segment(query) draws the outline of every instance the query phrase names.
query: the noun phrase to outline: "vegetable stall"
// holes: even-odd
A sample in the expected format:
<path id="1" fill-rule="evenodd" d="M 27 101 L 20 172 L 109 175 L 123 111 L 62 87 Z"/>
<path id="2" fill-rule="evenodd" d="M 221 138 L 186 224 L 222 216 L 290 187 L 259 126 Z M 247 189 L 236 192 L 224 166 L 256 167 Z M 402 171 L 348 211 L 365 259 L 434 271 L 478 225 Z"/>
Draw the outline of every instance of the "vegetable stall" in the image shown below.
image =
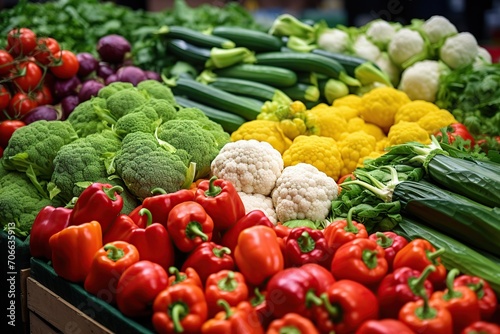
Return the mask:
<path id="1" fill-rule="evenodd" d="M 409 25 L 377 19 L 358 27 L 330 26 L 324 21 L 306 22 L 288 13 L 277 16 L 269 28 L 258 23 L 246 9 L 233 2 L 221 7 L 206 5 L 191 8 L 182 0 L 163 12 L 136 11 L 110 2 L 61 0 L 40 3 L 19 2 L 15 7 L 0 11 L 0 217 L 6 272 L 13 276 L 8 293 L 8 323 L 15 332 L 68 332 L 68 326 L 84 332 L 115 333 L 405 333 L 500 333 L 500 219 L 500 67 L 469 31 L 461 31 L 443 15 L 413 20 Z"/>

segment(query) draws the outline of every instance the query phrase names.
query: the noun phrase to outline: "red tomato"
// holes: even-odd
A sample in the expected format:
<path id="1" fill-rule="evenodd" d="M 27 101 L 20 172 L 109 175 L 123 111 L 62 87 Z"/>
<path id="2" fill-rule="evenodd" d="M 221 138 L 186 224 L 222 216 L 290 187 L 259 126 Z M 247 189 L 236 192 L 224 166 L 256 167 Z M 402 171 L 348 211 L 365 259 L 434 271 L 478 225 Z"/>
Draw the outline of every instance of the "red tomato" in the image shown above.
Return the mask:
<path id="1" fill-rule="evenodd" d="M 50 71 L 57 77 L 63 79 L 68 79 L 76 75 L 78 71 L 79 67 L 79 63 L 77 58 L 75 54 L 68 50 L 62 50 L 59 55 L 58 59 L 55 62 L 50 68 Z"/>
<path id="2" fill-rule="evenodd" d="M 53 103 L 53 98 L 52 93 L 48 86 L 44 84 L 45 85 L 42 85 L 40 89 L 38 89 L 34 92 L 35 94 L 35 99 L 38 105 L 49 105 Z"/>
<path id="3" fill-rule="evenodd" d="M 19 119 L 28 113 L 33 109 L 39 105 L 36 100 L 27 94 L 22 92 L 17 92 L 11 99 L 9 104 L 8 113 L 11 119 Z"/>
<path id="4" fill-rule="evenodd" d="M 41 69 L 37 64 L 33 62 L 28 61 L 26 62 L 22 62 L 17 68 L 13 75 L 12 80 L 18 88 L 19 87 L 23 92 L 28 92 L 34 89 L 38 86 L 42 79 L 43 73 Z"/>
<path id="5" fill-rule="evenodd" d="M 15 130 L 26 125 L 25 123 L 19 120 L 7 120 L 0 123 L 0 147 L 6 148 L 11 137 Z"/>
<path id="6" fill-rule="evenodd" d="M 8 107 L 11 97 L 10 93 L 6 87 L 2 85 L 0 85 L 0 110 L 6 109 Z"/>
<path id="7" fill-rule="evenodd" d="M 32 51 L 36 48 L 37 44 L 37 38 L 35 33 L 31 30 L 27 28 L 15 28 L 8 32 L 7 39 L 7 49 L 9 53 L 16 57 L 22 55 L 30 55 Z"/>
<path id="8" fill-rule="evenodd" d="M 35 59 L 42 64 L 47 65 L 53 62 L 55 57 L 60 53 L 60 45 L 54 38 L 48 37 L 46 38 L 39 38 L 37 47 L 34 53 Z"/>
<path id="9" fill-rule="evenodd" d="M 8 74 L 9 74 L 13 67 L 14 61 L 13 57 L 5 50 L 0 50 L 0 76 L 4 76 Z"/>

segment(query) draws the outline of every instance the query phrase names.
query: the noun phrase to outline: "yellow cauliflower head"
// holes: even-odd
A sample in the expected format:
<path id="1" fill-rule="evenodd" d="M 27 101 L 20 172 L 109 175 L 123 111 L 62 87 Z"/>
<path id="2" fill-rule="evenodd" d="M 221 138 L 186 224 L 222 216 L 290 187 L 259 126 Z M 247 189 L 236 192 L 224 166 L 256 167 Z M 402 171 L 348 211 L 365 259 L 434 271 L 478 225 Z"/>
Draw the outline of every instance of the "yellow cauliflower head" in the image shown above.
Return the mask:
<path id="1" fill-rule="evenodd" d="M 352 173 L 363 159 L 374 151 L 376 147 L 376 141 L 374 137 L 362 131 L 358 131 L 356 132 L 348 133 L 342 136 L 338 144 L 343 162 L 343 167 L 341 170 L 341 176 Z"/>
<path id="2" fill-rule="evenodd" d="M 421 118 L 417 122 L 419 126 L 426 130 L 428 134 L 433 134 L 440 130 L 441 128 L 457 122 L 453 115 L 448 111 L 444 109 L 440 109 L 433 111 L 429 112 Z"/>
<path id="3" fill-rule="evenodd" d="M 363 105 L 362 102 L 361 97 L 357 95 L 353 94 L 350 94 L 345 96 L 338 98 L 334 100 L 332 105 L 335 107 L 346 106 L 357 110 L 361 110 Z"/>
<path id="4" fill-rule="evenodd" d="M 306 136 L 301 135 L 295 138 L 291 145 L 283 154 L 284 167 L 296 165 L 299 163 L 307 163 L 316 167 L 316 168 L 335 180 L 338 180 L 343 164 L 339 149 L 335 140 L 329 137 L 318 136 L 314 135 Z"/>
<path id="5" fill-rule="evenodd" d="M 379 126 L 386 134 L 394 122 L 395 115 L 400 107 L 412 100 L 403 92 L 395 88 L 389 87 L 379 87 L 374 89 L 373 89 L 361 97 L 361 100 L 363 104 L 360 115 L 365 121 Z"/>
<path id="6" fill-rule="evenodd" d="M 278 151 L 282 154 L 291 145 L 292 141 L 285 136 L 278 122 L 266 120 L 254 120 L 242 124 L 238 129 L 231 134 L 231 141 L 246 140 L 254 139 L 258 141 L 268 142 L 270 144 Z"/>
<path id="7" fill-rule="evenodd" d="M 347 131 L 347 121 L 343 117 L 336 113 L 332 111 L 332 108 L 318 108 L 320 109 L 309 110 L 307 117 L 307 128 L 314 128 L 313 134 L 321 136 L 328 137 L 332 138 L 336 140 L 340 137 L 341 134 Z"/>
<path id="8" fill-rule="evenodd" d="M 401 121 L 391 127 L 388 136 L 390 146 L 395 145 L 401 144 L 409 142 L 419 142 L 423 144 L 430 144 L 430 139 L 429 135 L 426 130 L 421 127 L 417 123 L 413 122 Z"/>
<path id="9" fill-rule="evenodd" d="M 395 115 L 395 124 L 396 124 L 402 121 L 412 122 L 416 122 L 430 111 L 434 111 L 439 110 L 439 107 L 433 103 L 422 100 L 415 100 L 403 105 L 399 108 Z"/>
<path id="10" fill-rule="evenodd" d="M 351 132 L 362 131 L 375 137 L 376 140 L 379 140 L 385 137 L 385 135 L 382 129 L 376 125 L 375 124 L 367 123 L 361 118 L 359 117 L 355 117 L 348 120 L 348 132 Z"/>

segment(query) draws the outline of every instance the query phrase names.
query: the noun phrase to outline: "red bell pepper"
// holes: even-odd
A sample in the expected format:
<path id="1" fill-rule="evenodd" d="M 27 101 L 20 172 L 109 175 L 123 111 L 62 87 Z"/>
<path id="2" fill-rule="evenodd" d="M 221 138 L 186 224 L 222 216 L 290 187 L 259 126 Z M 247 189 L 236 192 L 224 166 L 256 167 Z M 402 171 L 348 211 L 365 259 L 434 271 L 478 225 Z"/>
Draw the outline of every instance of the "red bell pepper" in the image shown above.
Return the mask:
<path id="1" fill-rule="evenodd" d="M 200 333 L 202 326 L 207 320 L 207 306 L 203 292 L 201 288 L 197 286 L 189 284 L 181 284 L 168 287 L 159 293 L 154 300 L 152 322 L 156 332 L 161 334 L 182 333 L 191 334 Z"/>
<path id="2" fill-rule="evenodd" d="M 418 238 L 411 241 L 397 253 L 394 259 L 393 266 L 394 270 L 401 267 L 409 267 L 421 271 L 425 270 L 426 267 L 431 264 L 435 266 L 436 270 L 429 275 L 428 279 L 432 282 L 435 289 L 438 290 L 443 287 L 447 272 L 445 266 L 441 263 L 440 254 L 445 251 L 442 249 L 437 250 L 432 246 L 430 242 L 424 239 Z"/>
<path id="3" fill-rule="evenodd" d="M 300 269 L 305 271 L 309 273 L 316 281 L 318 292 L 321 293 L 325 292 L 335 281 L 335 279 L 329 270 L 317 264 L 311 263 L 301 265 Z"/>
<path id="4" fill-rule="evenodd" d="M 219 299 L 223 299 L 231 306 L 236 306 L 241 302 L 247 300 L 248 296 L 248 288 L 244 278 L 241 273 L 228 270 L 222 270 L 209 276 L 206 283 L 205 291 L 205 295 L 209 311 L 209 317 L 215 316 L 218 312 L 224 309 L 217 304 Z"/>
<path id="5" fill-rule="evenodd" d="M 70 225 L 78 225 L 92 221 L 98 221 L 104 234 L 107 231 L 121 211 L 123 207 L 123 199 L 120 194 L 123 192 L 123 188 L 119 186 L 114 186 L 107 184 L 95 182 L 83 190 L 83 191 L 75 202 L 70 219 Z"/>
<path id="6" fill-rule="evenodd" d="M 183 252 L 190 252 L 203 242 L 211 241 L 214 224 L 212 219 L 205 210 L 199 203 L 192 201 L 188 201 L 178 204 L 172 208 L 169 214 L 167 222 L 167 228 L 172 238 L 173 242 L 178 249 Z"/>
<path id="7" fill-rule="evenodd" d="M 308 227 L 299 227 L 297 228 L 292 228 L 285 242 L 285 254 L 287 266 L 300 266 L 307 263 L 316 263 L 326 267 L 330 266 L 333 255 L 333 253 L 327 244 L 323 231 L 319 230 L 314 230 Z"/>
<path id="8" fill-rule="evenodd" d="M 230 249 L 232 254 L 234 254 L 240 232 L 247 228 L 254 226 L 261 225 L 273 228 L 274 226 L 264 212 L 260 210 L 252 210 L 246 214 L 241 218 L 231 228 L 227 230 L 223 233 L 221 241 L 221 245 L 228 247 Z"/>
<path id="9" fill-rule="evenodd" d="M 385 252 L 383 248 L 378 245 L 376 241 L 365 238 L 360 239 L 355 239 L 344 244 L 336 251 L 331 264 L 331 271 L 336 280 L 345 279 L 352 280 L 363 284 L 372 286 L 378 284 L 388 272 L 388 265 L 385 256 Z"/>
<path id="10" fill-rule="evenodd" d="M 454 333 L 458 333 L 472 323 L 481 320 L 478 299 L 475 292 L 466 286 L 457 286 L 455 287 L 453 283 L 455 278 L 459 272 L 458 269 L 454 268 L 449 271 L 446 280 L 446 284 L 447 288 L 443 291 L 435 291 L 431 296 L 431 301 L 435 301 L 436 303 L 440 303 L 451 313 Z"/>
<path id="11" fill-rule="evenodd" d="M 461 137 L 464 140 L 470 140 L 470 146 L 474 148 L 475 142 L 474 138 L 465 125 L 461 123 L 453 123 L 448 126 L 441 129 L 437 132 L 434 135 L 438 141 L 442 141 L 450 144 L 455 141 L 457 137 Z M 443 135 L 446 135 L 447 139 L 443 139 Z"/>
<path id="12" fill-rule="evenodd" d="M 245 207 L 233 184 L 229 181 L 217 178 L 216 176 L 212 176 L 210 180 L 206 180 L 199 183 L 195 195 L 194 201 L 202 205 L 202 206 L 214 222 L 214 230 L 224 231 L 230 228 L 240 219 L 245 215 Z"/>
<path id="13" fill-rule="evenodd" d="M 399 311 L 407 302 L 415 301 L 421 298 L 420 293 L 421 289 L 425 289 L 427 295 L 430 295 L 434 292 L 432 283 L 427 278 L 430 273 L 435 270 L 434 266 L 430 265 L 421 273 L 420 271 L 407 267 L 402 267 L 395 270 L 384 277 L 380 283 L 377 290 L 377 297 L 380 308 L 380 314 L 382 318 L 392 318 L 397 319 Z"/>
<path id="14" fill-rule="evenodd" d="M 148 209 L 143 208 L 140 213 L 148 217 L 148 222 L 145 228 L 140 228 L 138 227 L 132 230 L 127 239 L 124 240 L 134 245 L 138 249 L 141 260 L 149 260 L 162 266 L 167 271 L 174 263 L 174 248 L 171 239 L 167 230 L 164 226 L 158 223 L 152 223 L 152 217 Z"/>
<path id="15" fill-rule="evenodd" d="M 201 334 L 264 334 L 264 331 L 260 323 L 257 318 L 257 314 L 249 302 L 245 301 L 241 302 L 235 307 L 231 307 L 224 299 L 219 300 L 219 305 L 224 308 L 224 311 L 219 312 L 215 317 L 205 322 L 201 329 Z"/>
<path id="16" fill-rule="evenodd" d="M 270 324 L 265 334 L 282 334 L 286 333 L 309 334 L 319 334 L 313 323 L 308 319 L 298 314 L 294 313 L 289 313 L 279 319 L 273 320 Z"/>
<path id="17" fill-rule="evenodd" d="M 145 227 L 143 218 L 139 213 L 142 208 L 146 208 L 150 211 L 154 221 L 159 223 L 167 227 L 168 216 L 172 208 L 178 204 L 189 201 L 193 201 L 194 195 L 192 191 L 186 189 L 182 189 L 172 193 L 166 193 L 162 188 L 156 188 L 152 190 L 152 196 L 145 198 L 140 206 L 128 214 L 136 224 L 141 227 Z"/>
<path id="18" fill-rule="evenodd" d="M 270 322 L 273 320 L 272 315 L 271 307 L 268 307 L 266 297 L 267 292 L 264 289 L 261 293 L 260 288 L 256 287 L 253 292 L 253 296 L 251 297 L 249 301 L 253 307 L 257 315 L 257 317 L 263 328 L 267 328 Z"/>
<path id="19" fill-rule="evenodd" d="M 478 321 L 471 324 L 464 329 L 461 333 L 462 334 L 500 334 L 500 326 L 496 324 L 484 321 Z"/>
<path id="20" fill-rule="evenodd" d="M 352 215 L 353 209 L 348 210 L 347 219 L 336 220 L 332 222 L 332 223 L 325 227 L 324 231 L 324 235 L 327 241 L 328 246 L 332 251 L 334 253 L 344 244 L 355 239 L 364 239 L 368 238 L 368 233 L 365 226 L 362 224 L 352 220 Z"/>
<path id="21" fill-rule="evenodd" d="M 404 323 L 414 331 L 414 332 L 424 334 L 453 334 L 452 318 L 450 313 L 444 306 L 437 302 L 428 300 L 428 296 L 423 293 L 420 299 L 414 302 L 409 302 L 402 307 L 398 316 L 398 320 Z"/>
<path id="22" fill-rule="evenodd" d="M 385 257 L 388 263 L 388 269 L 390 273 L 393 269 L 393 263 L 396 253 L 408 244 L 408 240 L 402 236 L 390 231 L 384 232 L 378 232 L 371 234 L 368 238 L 376 241 L 385 251 Z"/>
<path id="23" fill-rule="evenodd" d="M 276 234 L 272 228 L 265 226 L 259 225 L 245 229 L 240 233 L 235 251 L 235 262 L 240 272 L 244 275 L 246 280 L 249 284 L 258 285 L 262 284 L 273 275 L 283 270 L 284 266 L 284 259 L 279 245 L 277 239 Z"/>
<path id="24" fill-rule="evenodd" d="M 57 275 L 71 282 L 80 283 L 84 282 L 90 270 L 95 254 L 102 246 L 102 235 L 101 226 L 96 220 L 79 225 L 73 226 L 69 226 L 51 236 L 49 240 L 49 244 L 52 251 L 51 259 L 53 268 Z"/>
<path id="25" fill-rule="evenodd" d="M 462 286 L 466 286 L 475 292 L 478 299 L 481 317 L 482 320 L 489 320 L 493 315 L 497 309 L 498 305 L 498 300 L 496 295 L 494 291 L 488 282 L 481 278 L 476 276 L 466 275 L 461 275 L 455 279 L 453 283 L 455 287 Z"/>
<path id="26" fill-rule="evenodd" d="M 197 272 L 193 268 L 187 267 L 182 273 L 175 267 L 170 267 L 168 270 L 169 274 L 173 275 L 168 278 L 168 286 L 179 284 L 188 284 L 195 285 L 203 289 L 203 285 L 199 276 Z"/>
<path id="27" fill-rule="evenodd" d="M 133 264 L 139 261 L 139 252 L 135 246 L 124 241 L 116 241 L 111 243 L 106 244 L 100 249 L 95 254 L 90 271 L 85 280 L 84 287 L 86 291 L 111 304 L 115 303 L 116 299 L 116 291 L 119 278 L 126 269 Z"/>
<path id="28" fill-rule="evenodd" d="M 135 223 L 129 215 L 123 214 L 119 214 L 106 233 L 103 234 L 103 244 L 105 244 L 116 241 L 124 241 L 129 240 L 131 232 L 139 227 Z M 143 229 L 147 226 L 142 226 Z"/>
<path id="29" fill-rule="evenodd" d="M 414 332 L 406 325 L 400 321 L 393 319 L 384 319 L 380 320 L 369 320 L 364 322 L 357 330 L 354 334 L 414 334 Z"/>
<path id="30" fill-rule="evenodd" d="M 29 243 L 31 256 L 44 258 L 51 261 L 52 253 L 49 243 L 49 240 L 51 236 L 69 226 L 70 217 L 72 210 L 71 208 L 61 207 L 46 206 L 40 210 L 34 220 L 30 233 L 30 238 Z"/>
<path id="31" fill-rule="evenodd" d="M 193 268 L 199 275 L 202 283 L 204 286 L 208 277 L 213 274 L 225 269 L 228 270 L 234 270 L 235 266 L 234 261 L 230 254 L 231 252 L 229 248 L 218 245 L 213 242 L 204 242 L 197 246 L 188 256 L 184 261 L 180 271 L 184 271 L 189 267 Z"/>
<path id="32" fill-rule="evenodd" d="M 271 277 L 267 285 L 266 302 L 272 312 L 273 317 L 280 318 L 289 313 L 293 312 L 306 317 L 309 317 L 313 306 L 322 303 L 318 296 L 325 291 L 320 291 L 317 280 L 307 271 L 303 270 L 299 267 L 291 267 L 278 272 Z"/>
<path id="33" fill-rule="evenodd" d="M 145 260 L 140 260 L 127 268 L 122 274 L 117 284 L 116 299 L 116 303 L 119 310 L 125 315 L 131 317 L 151 316 L 152 312 L 151 306 L 159 293 L 168 287 L 168 274 L 159 264 Z"/>
<path id="34" fill-rule="evenodd" d="M 313 307 L 312 318 L 321 334 L 333 333 L 340 334 L 352 333 L 366 321 L 373 320 L 378 318 L 379 308 L 375 294 L 365 286 L 357 282 L 348 279 L 338 281 L 330 285 L 326 292 L 322 293 L 320 297 L 323 304 Z"/>

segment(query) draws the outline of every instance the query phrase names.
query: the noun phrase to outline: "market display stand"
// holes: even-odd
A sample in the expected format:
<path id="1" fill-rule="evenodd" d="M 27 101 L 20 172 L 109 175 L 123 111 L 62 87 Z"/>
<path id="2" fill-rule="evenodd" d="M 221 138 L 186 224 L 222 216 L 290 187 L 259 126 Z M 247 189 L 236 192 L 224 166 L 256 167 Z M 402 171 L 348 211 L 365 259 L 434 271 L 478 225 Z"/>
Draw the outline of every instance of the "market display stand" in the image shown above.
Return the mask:
<path id="1" fill-rule="evenodd" d="M 62 332 L 103 334 L 116 333 L 144 334 L 153 333 L 153 329 L 149 318 L 142 321 L 124 316 L 119 310 L 93 295 L 86 292 L 81 285 L 69 282 L 59 277 L 48 263 L 39 259 L 31 258 L 30 276 L 27 280 L 27 304 L 31 333 L 58 333 Z"/>

